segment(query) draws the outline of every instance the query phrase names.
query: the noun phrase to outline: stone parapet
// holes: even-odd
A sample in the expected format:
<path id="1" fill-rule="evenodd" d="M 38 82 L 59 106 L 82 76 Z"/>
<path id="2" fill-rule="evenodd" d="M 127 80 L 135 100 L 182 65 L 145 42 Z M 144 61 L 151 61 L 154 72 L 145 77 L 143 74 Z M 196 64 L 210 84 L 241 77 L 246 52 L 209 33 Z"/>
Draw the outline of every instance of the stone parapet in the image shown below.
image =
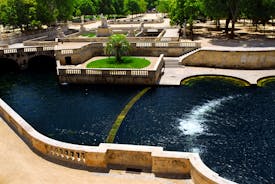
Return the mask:
<path id="1" fill-rule="evenodd" d="M 247 69 L 251 70 L 260 69 L 275 69 L 275 48 L 262 48 L 264 49 L 258 48 L 222 48 L 224 49 L 219 48 L 215 49 L 216 48 L 202 48 L 189 54 L 181 56 L 180 63 L 184 65 L 193 66 L 210 67 L 219 68 L 242 69 Z"/>

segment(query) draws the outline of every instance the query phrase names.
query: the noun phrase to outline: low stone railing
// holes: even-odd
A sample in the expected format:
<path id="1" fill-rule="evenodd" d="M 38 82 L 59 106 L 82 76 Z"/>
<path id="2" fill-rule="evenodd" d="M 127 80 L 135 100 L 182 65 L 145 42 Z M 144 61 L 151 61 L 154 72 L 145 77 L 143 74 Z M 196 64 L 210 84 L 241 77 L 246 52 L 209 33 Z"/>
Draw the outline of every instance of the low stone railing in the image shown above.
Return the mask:
<path id="1" fill-rule="evenodd" d="M 100 83 L 123 84 L 136 84 L 149 85 L 153 85 L 157 84 L 161 74 L 161 71 L 164 66 L 164 55 L 162 54 L 159 58 L 153 69 L 105 69 L 97 68 L 93 69 L 85 68 L 80 68 L 69 66 L 63 66 L 57 61 L 57 71 L 60 83 Z M 71 52 L 71 50 L 66 50 L 66 52 Z"/>
<path id="2" fill-rule="evenodd" d="M 56 47 L 52 46 L 44 45 L 46 46 L 32 47 L 27 47 L 23 48 L 25 47 L 19 48 L 3 48 L 1 49 L 0 47 L 0 55 L 7 54 L 12 54 L 17 53 L 21 51 L 27 52 L 31 52 L 46 51 L 52 51 L 56 49 L 54 48 Z"/>
<path id="3" fill-rule="evenodd" d="M 107 144 L 103 143 L 98 146 L 85 146 L 66 143 L 54 140 L 43 135 L 38 132 L 1 99 L 0 100 L 0 115 L 9 125 L 13 127 L 22 138 L 27 142 L 29 146 L 43 155 L 50 158 L 61 161 L 64 163 L 69 163 L 80 166 L 84 166 L 91 169 L 106 171 L 113 168 L 120 169 L 131 169 L 155 173 L 156 176 L 164 176 L 168 177 L 170 176 L 185 177 L 190 177 L 194 184 L 234 184 L 234 182 L 221 178 L 218 174 L 209 169 L 201 160 L 198 154 L 194 153 L 163 151 L 163 147 L 147 146 L 124 145 L 116 144 Z"/>
<path id="4" fill-rule="evenodd" d="M 148 23 L 163 23 L 164 21 L 164 19 L 160 18 L 158 19 L 136 19 L 132 20 L 130 19 L 118 20 L 120 19 L 116 20 L 109 20 L 108 23 L 111 24 L 133 24 Z"/>

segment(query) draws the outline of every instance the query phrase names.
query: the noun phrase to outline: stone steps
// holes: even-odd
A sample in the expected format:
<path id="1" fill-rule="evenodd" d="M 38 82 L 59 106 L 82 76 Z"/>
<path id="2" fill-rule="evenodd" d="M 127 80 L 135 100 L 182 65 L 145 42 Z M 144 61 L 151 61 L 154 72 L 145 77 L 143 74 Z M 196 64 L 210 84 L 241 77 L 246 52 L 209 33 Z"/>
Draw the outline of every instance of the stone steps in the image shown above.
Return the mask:
<path id="1" fill-rule="evenodd" d="M 181 67 L 181 66 L 178 61 L 179 61 L 179 58 L 177 57 L 166 57 L 164 58 L 165 64 L 165 68 L 176 68 Z"/>

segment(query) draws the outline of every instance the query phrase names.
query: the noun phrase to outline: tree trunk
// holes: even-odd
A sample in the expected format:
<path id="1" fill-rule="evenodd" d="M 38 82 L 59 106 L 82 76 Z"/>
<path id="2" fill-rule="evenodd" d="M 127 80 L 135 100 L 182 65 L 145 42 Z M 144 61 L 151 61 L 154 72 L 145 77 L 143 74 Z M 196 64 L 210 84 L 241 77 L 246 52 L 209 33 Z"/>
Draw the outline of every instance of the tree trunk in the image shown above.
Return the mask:
<path id="1" fill-rule="evenodd" d="M 230 37 L 232 39 L 234 39 L 235 33 L 234 35 L 235 25 L 236 20 L 233 18 L 232 21 L 232 27 Z"/>
<path id="2" fill-rule="evenodd" d="M 226 20 L 225 31 L 226 35 L 228 35 L 229 29 L 230 18 L 227 18 Z"/>
<path id="3" fill-rule="evenodd" d="M 190 23 L 190 34 L 192 42 L 194 39 L 193 29 L 193 25 L 194 24 Z"/>
<path id="4" fill-rule="evenodd" d="M 122 60 L 121 57 L 119 50 L 119 48 L 117 48 L 116 51 L 116 61 L 119 63 L 121 63 Z"/>
<path id="5" fill-rule="evenodd" d="M 217 19 L 216 22 L 216 29 L 219 30 L 220 30 L 220 19 Z"/>

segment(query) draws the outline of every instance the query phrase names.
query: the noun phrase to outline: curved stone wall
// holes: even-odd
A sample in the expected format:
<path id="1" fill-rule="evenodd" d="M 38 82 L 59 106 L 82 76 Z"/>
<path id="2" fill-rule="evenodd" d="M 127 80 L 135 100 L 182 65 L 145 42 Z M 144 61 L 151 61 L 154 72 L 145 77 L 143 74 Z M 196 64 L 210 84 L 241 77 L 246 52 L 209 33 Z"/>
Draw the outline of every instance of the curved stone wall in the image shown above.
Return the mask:
<path id="1" fill-rule="evenodd" d="M 89 168 L 106 171 L 112 168 L 126 169 L 129 168 L 140 169 L 143 171 L 151 172 L 157 175 L 163 175 L 167 176 L 174 175 L 185 177 L 190 176 L 195 184 L 232 184 L 235 183 L 222 178 L 216 173 L 211 170 L 203 163 L 198 154 L 194 153 L 175 152 L 169 151 L 163 151 L 163 147 L 126 145 L 114 144 L 107 144 L 103 143 L 98 146 L 85 146 L 66 143 L 54 140 L 43 135 L 38 132 L 33 128 L 0 98 L 0 116 L 15 129 L 18 133 L 30 146 L 41 154 L 67 163 L 71 163 Z"/>
<path id="2" fill-rule="evenodd" d="M 234 48 L 215 49 L 211 48 L 203 48 L 186 55 L 185 55 L 180 58 L 180 63 L 184 65 L 193 66 L 212 67 L 221 68 L 244 69 L 275 69 L 275 48 L 269 48 L 271 49 L 265 48 L 266 49 L 254 48 L 252 49 Z"/>

